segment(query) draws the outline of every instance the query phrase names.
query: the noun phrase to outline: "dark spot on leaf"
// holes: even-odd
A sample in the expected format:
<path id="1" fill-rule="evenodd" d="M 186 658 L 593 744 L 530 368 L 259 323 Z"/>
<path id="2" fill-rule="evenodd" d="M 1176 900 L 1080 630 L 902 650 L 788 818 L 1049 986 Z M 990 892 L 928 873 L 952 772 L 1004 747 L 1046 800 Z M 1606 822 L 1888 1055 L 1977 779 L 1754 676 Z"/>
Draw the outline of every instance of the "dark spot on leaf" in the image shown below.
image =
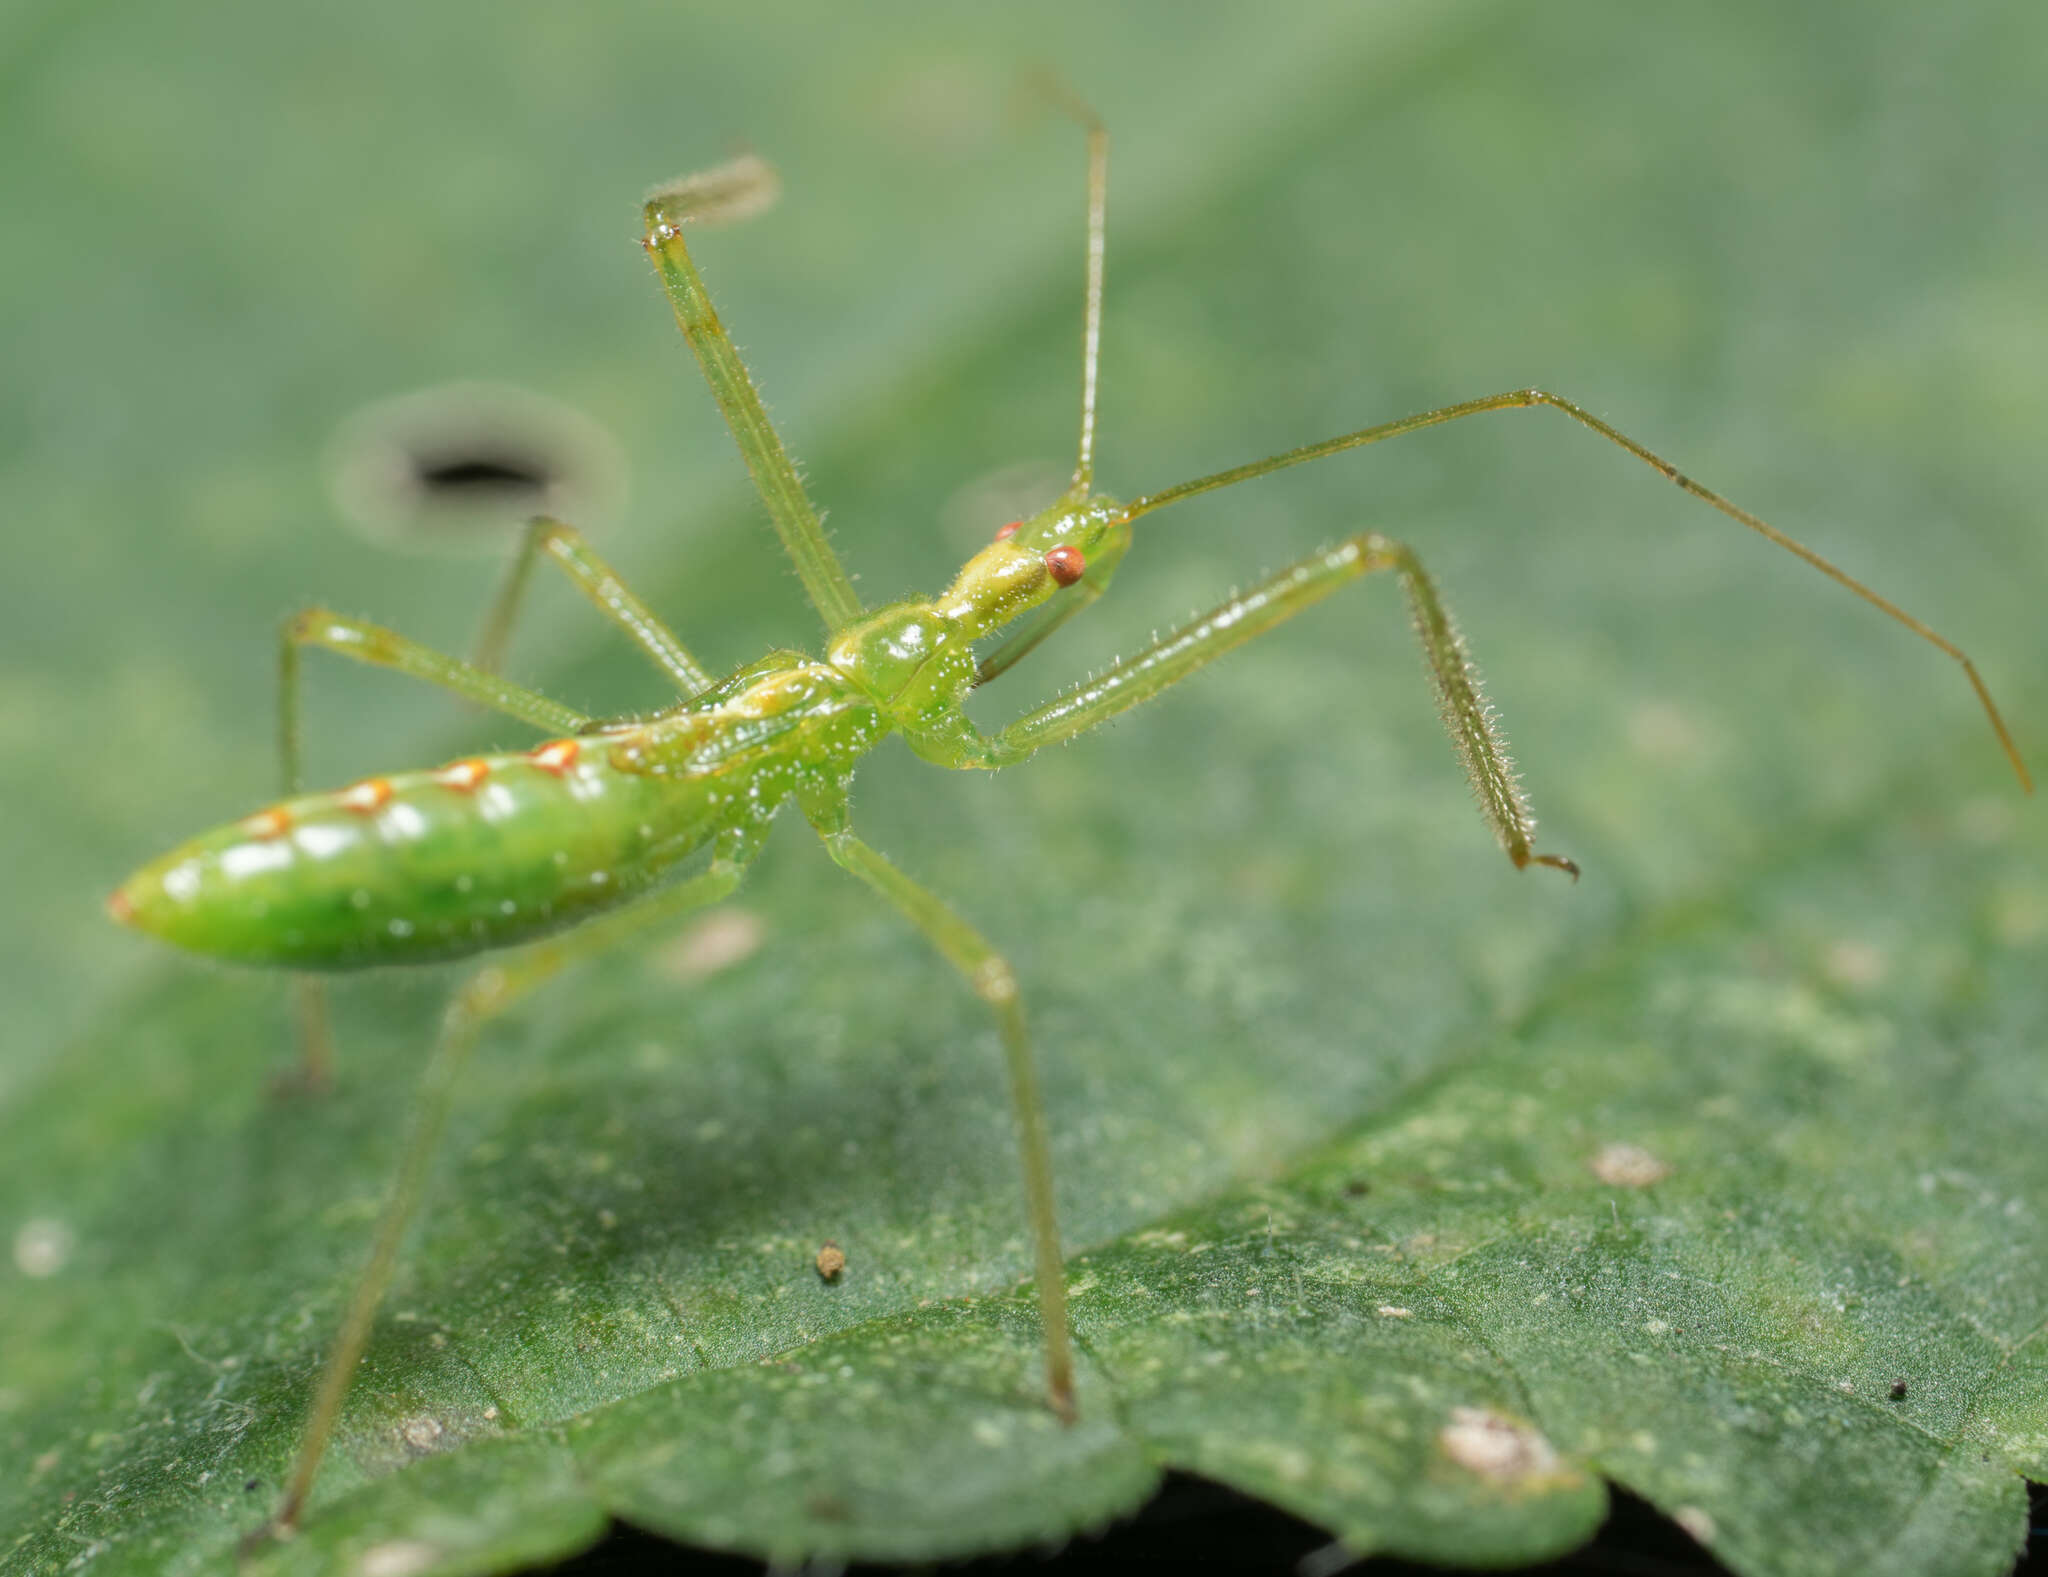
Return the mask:
<path id="1" fill-rule="evenodd" d="M 421 391 L 376 403 L 351 418 L 332 444 L 329 467 L 333 499 L 344 517 L 369 535 L 408 547 L 459 547 L 473 543 L 495 546 L 535 514 L 553 514 L 591 531 L 616 514 L 624 493 L 624 464 L 617 444 L 587 416 L 538 394 L 512 387 L 462 384 Z"/>
<path id="2" fill-rule="evenodd" d="M 415 460 L 418 483 L 424 491 L 450 496 L 502 497 L 509 503 L 521 498 L 530 499 L 535 510 L 553 480 L 544 457 L 506 454 L 459 453 L 443 457 L 418 456 Z"/>

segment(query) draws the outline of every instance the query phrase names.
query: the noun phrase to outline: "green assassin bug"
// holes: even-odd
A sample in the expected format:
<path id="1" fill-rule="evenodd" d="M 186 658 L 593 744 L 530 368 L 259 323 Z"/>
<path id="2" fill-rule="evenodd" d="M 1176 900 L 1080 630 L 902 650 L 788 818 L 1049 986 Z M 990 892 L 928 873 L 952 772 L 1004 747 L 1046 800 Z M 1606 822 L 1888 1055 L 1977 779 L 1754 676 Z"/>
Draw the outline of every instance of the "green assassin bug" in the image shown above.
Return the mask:
<path id="1" fill-rule="evenodd" d="M 705 668 L 567 523 L 535 519 L 485 620 L 474 662 L 443 655 L 379 626 L 314 607 L 287 620 L 279 646 L 283 801 L 189 841 L 135 873 L 108 900 L 113 918 L 203 955 L 296 971 L 307 1070 L 317 1079 L 326 1069 L 327 1025 L 318 972 L 449 959 L 532 943 L 471 976 L 455 994 L 423 1076 L 418 1113 L 371 1250 L 323 1373 L 282 1501 L 265 1532 L 288 1533 L 300 1517 L 420 1196 L 459 1067 L 484 1022 L 567 965 L 642 928 L 722 900 L 736 889 L 783 803 L 793 800 L 832 858 L 902 912 L 991 1009 L 1001 1034 L 1022 1159 L 1050 1408 L 1071 1419 L 1076 1403 L 1046 1129 L 1017 979 L 1005 958 L 962 917 L 857 837 L 848 822 L 848 785 L 861 756 L 895 732 L 924 760 L 959 770 L 1005 767 L 1120 714 L 1358 578 L 1389 571 L 1402 582 L 1443 714 L 1485 818 L 1514 866 L 1577 867 L 1532 845 L 1533 822 L 1452 619 L 1411 549 L 1364 531 L 1293 564 L 1004 728 L 984 734 L 962 705 L 1103 594 L 1143 517 L 1177 502 L 1329 455 L 1487 412 L 1548 407 L 1620 447 L 1693 496 L 1835 579 L 1961 664 L 2016 774 L 2029 781 L 2016 747 L 1975 668 L 1958 648 L 1812 551 L 1687 476 L 1579 405 L 1541 389 L 1514 390 L 1383 423 L 1121 502 L 1094 491 L 1094 433 L 1103 282 L 1107 136 L 1094 115 L 1079 109 L 1089 144 L 1080 438 L 1072 484 L 1040 514 L 1002 527 L 937 597 L 864 609 L 684 246 L 683 227 L 751 211 L 774 185 L 766 165 L 748 158 L 658 189 L 644 203 L 644 247 L 827 636 L 821 654 L 777 650 L 721 679 Z M 306 795 L 300 777 L 299 666 L 308 645 L 421 678 L 542 730 L 541 744 Z M 499 677 L 495 670 L 535 563 L 552 562 L 673 681 L 680 700 L 648 717 L 592 718 Z M 709 863 L 680 875 L 701 850 Z"/>

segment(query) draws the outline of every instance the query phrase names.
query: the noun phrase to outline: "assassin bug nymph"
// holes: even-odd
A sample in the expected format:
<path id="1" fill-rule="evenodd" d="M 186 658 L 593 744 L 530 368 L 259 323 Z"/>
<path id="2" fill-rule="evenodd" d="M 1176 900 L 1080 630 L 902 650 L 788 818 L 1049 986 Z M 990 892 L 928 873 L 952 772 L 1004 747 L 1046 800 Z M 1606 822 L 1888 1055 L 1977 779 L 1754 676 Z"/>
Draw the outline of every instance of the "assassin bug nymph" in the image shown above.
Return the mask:
<path id="1" fill-rule="evenodd" d="M 937 598 L 863 608 L 686 250 L 682 226 L 752 211 L 774 190 L 768 167 L 750 158 L 656 189 L 645 202 L 643 244 L 826 634 L 822 656 L 784 650 L 715 678 L 566 523 L 535 519 L 485 621 L 473 663 L 438 653 L 389 630 L 316 607 L 288 619 L 280 642 L 283 801 L 186 843 L 133 875 L 108 901 L 113 918 L 205 955 L 297 971 L 307 1070 L 323 1073 L 328 1029 L 318 972 L 444 959 L 533 943 L 477 972 L 455 993 L 423 1076 L 417 1116 L 370 1253 L 322 1375 L 283 1498 L 265 1531 L 289 1532 L 300 1516 L 418 1202 L 458 1069 L 483 1022 L 571 963 L 635 930 L 722 900 L 737 888 L 781 804 L 793 799 L 833 859 L 901 911 L 987 1004 L 1000 1029 L 1023 1166 L 1050 1408 L 1074 1416 L 1073 1371 L 1047 1138 L 1018 983 L 1008 962 L 969 922 L 854 835 L 847 789 L 858 759 L 892 732 L 941 767 L 994 770 L 1107 721 L 1358 578 L 1389 571 L 1402 582 L 1444 718 L 1487 821 L 1512 862 L 1577 873 L 1570 860 L 1532 848 L 1533 822 L 1459 636 L 1432 582 L 1408 546 L 1368 530 L 1308 556 L 993 734 L 971 723 L 962 704 L 1103 594 L 1141 519 L 1176 502 L 1326 456 L 1478 414 L 1544 406 L 1620 447 L 1699 500 L 1804 560 L 1960 662 L 2022 784 L 2027 771 L 1976 669 L 1956 646 L 1807 548 L 1695 481 L 1577 404 L 1538 388 L 1510 391 L 1387 422 L 1121 502 L 1094 491 L 1094 433 L 1103 278 L 1107 137 L 1096 117 L 1076 106 L 1089 140 L 1080 441 L 1071 485 L 1038 515 L 1004 526 Z M 300 774 L 299 664 L 308 645 L 421 678 L 542 730 L 540 745 L 305 795 Z M 652 716 L 594 720 L 495 673 L 533 565 L 550 561 L 673 680 L 681 700 Z M 708 848 L 708 865 L 672 882 L 686 858 Z"/>

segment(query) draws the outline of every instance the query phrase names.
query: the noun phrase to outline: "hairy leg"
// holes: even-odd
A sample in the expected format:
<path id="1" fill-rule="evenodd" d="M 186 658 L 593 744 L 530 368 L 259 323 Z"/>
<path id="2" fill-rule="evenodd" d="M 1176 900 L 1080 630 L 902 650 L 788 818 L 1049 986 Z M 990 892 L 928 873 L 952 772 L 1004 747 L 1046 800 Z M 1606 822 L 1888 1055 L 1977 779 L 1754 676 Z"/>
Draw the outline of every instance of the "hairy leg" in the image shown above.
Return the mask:
<path id="1" fill-rule="evenodd" d="M 1047 1131 L 1035 1064 L 1015 974 L 1008 962 L 943 900 L 914 881 L 851 832 L 843 800 L 829 805 L 806 804 L 805 810 L 833 859 L 884 897 L 919 930 L 995 1014 L 1002 1039 L 1024 1173 L 1026 1199 L 1035 1253 L 1036 1280 L 1044 1343 L 1047 1398 L 1054 1411 L 1071 1422 L 1075 1415 L 1073 1364 L 1066 1308 L 1066 1290 Z"/>
<path id="2" fill-rule="evenodd" d="M 1067 740 L 1143 702 L 1356 579 L 1379 571 L 1393 571 L 1401 578 L 1447 730 L 1457 749 L 1489 825 L 1516 866 L 1547 865 L 1577 875 L 1577 868 L 1565 857 L 1536 852 L 1529 841 L 1535 825 L 1462 639 L 1434 586 L 1409 547 L 1374 533 L 1362 533 L 1288 567 L 986 739 L 982 753 L 963 765 L 993 768 L 1020 762 L 1047 745 Z"/>
<path id="3" fill-rule="evenodd" d="M 272 1518 L 245 1542 L 249 1547 L 294 1530 L 310 1492 L 396 1264 L 405 1233 L 421 1200 L 460 1071 L 483 1025 L 565 969 L 651 927 L 723 900 L 736 889 L 757 848 L 750 834 L 723 837 L 708 870 L 632 908 L 535 945 L 471 975 L 451 1001 L 422 1077 L 411 1129 L 366 1263 L 321 1376 L 281 1503 Z"/>
<path id="4" fill-rule="evenodd" d="M 744 158 L 660 187 L 645 201 L 643 244 L 654 261 L 679 327 L 696 357 L 786 551 L 827 630 L 835 633 L 860 616 L 863 608 L 851 580 L 827 538 L 824 527 L 689 254 L 681 232 L 687 223 L 713 223 L 755 211 L 771 199 L 777 186 L 772 170 L 759 159 Z"/>
<path id="5" fill-rule="evenodd" d="M 574 527 L 548 517 L 539 517 L 530 522 L 519 552 L 510 566 L 480 630 L 471 658 L 475 668 L 494 673 L 501 668 L 507 643 L 536 559 L 542 555 L 558 566 L 576 588 L 629 637 L 674 683 L 685 698 L 710 687 L 714 681 L 658 616 L 626 586 Z"/>

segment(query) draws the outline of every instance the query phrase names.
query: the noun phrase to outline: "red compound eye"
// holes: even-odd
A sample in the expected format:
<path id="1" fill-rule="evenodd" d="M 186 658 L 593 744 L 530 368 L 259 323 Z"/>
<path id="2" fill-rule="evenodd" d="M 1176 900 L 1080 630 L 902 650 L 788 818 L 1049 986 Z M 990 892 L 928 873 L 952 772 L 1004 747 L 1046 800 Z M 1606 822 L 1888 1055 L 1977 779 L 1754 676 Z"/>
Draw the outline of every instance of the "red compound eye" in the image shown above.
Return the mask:
<path id="1" fill-rule="evenodd" d="M 994 540 L 1000 541 L 1005 540 L 1015 535 L 1022 525 L 1021 520 L 1014 520 L 998 528 Z"/>
<path id="2" fill-rule="evenodd" d="M 1063 545 L 1049 550 L 1044 557 L 1044 563 L 1053 580 L 1061 587 L 1070 586 L 1081 579 L 1085 571 L 1085 558 L 1080 550 L 1071 546 Z"/>

